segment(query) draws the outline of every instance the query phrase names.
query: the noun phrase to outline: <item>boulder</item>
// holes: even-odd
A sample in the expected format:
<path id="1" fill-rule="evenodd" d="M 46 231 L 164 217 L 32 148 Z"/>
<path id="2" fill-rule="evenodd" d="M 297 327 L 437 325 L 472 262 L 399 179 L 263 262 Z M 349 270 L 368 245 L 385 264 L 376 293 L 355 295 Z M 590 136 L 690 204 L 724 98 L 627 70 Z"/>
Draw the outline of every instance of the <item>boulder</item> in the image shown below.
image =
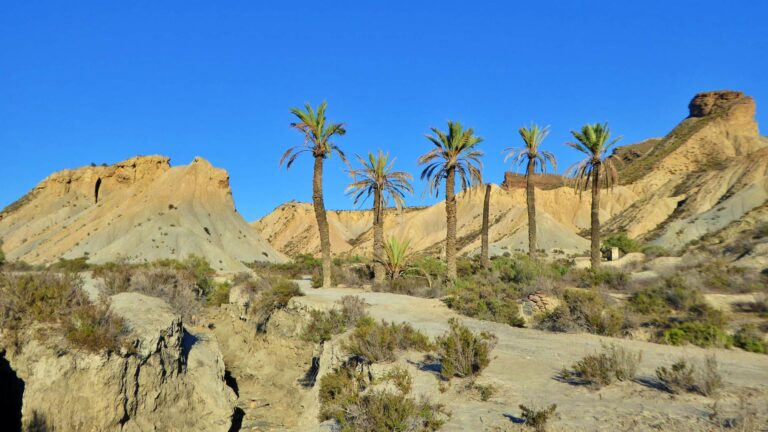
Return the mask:
<path id="1" fill-rule="evenodd" d="M 180 319 L 163 300 L 136 293 L 122 293 L 112 297 L 111 307 L 130 327 L 134 350 L 122 353 L 92 353 L 62 348 L 62 341 L 55 338 L 27 337 L 21 348 L 5 354 L 12 368 L 24 384 L 22 415 L 25 424 L 33 419 L 56 430 L 73 431 L 229 431 L 237 397 L 224 381 L 224 364 L 215 339 L 205 334 L 191 334 L 185 331 Z"/>

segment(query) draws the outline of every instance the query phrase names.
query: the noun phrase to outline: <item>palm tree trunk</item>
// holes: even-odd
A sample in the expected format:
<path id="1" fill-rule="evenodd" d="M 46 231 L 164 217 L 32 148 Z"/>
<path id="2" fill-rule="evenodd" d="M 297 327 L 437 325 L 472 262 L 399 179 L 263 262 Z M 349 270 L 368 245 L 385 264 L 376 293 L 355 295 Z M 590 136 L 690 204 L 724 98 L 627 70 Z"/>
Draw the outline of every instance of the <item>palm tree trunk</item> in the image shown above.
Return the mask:
<path id="1" fill-rule="evenodd" d="M 374 192 L 374 208 L 373 231 L 373 245 L 374 267 L 374 283 L 379 284 L 383 282 L 385 278 L 385 269 L 383 264 L 380 260 L 384 258 L 384 225 L 382 198 L 382 193 L 380 189 L 376 188 Z"/>
<path id="2" fill-rule="evenodd" d="M 320 237 L 320 242 L 322 258 L 323 288 L 330 288 L 332 284 L 331 273 L 331 251 L 329 235 L 329 230 L 326 212 L 324 204 L 322 188 L 323 160 L 323 156 L 316 156 L 314 164 L 313 185 L 313 204 Z"/>
<path id="3" fill-rule="evenodd" d="M 457 224 L 456 217 L 456 213 L 455 178 L 455 167 L 448 168 L 446 179 L 446 219 L 447 223 L 446 240 L 446 251 L 447 277 L 449 281 L 454 281 L 457 275 L 456 258 L 456 228 Z"/>
<path id="4" fill-rule="evenodd" d="M 591 264 L 592 268 L 599 268 L 601 260 L 600 247 L 600 229 L 599 210 L 600 188 L 600 170 L 601 166 L 598 164 L 594 166 L 592 174 L 592 190 L 591 213 Z"/>
<path id="5" fill-rule="evenodd" d="M 526 183 L 527 212 L 528 222 L 529 258 L 535 258 L 537 250 L 537 232 L 536 219 L 535 196 L 535 191 L 533 182 L 533 178 L 535 167 L 535 160 L 529 157 L 527 166 Z"/>
<path id="6" fill-rule="evenodd" d="M 487 268 L 490 267 L 489 248 L 489 215 L 491 191 L 492 187 L 488 183 L 485 188 L 485 193 L 483 207 L 481 238 L 481 259 L 483 266 Z"/>

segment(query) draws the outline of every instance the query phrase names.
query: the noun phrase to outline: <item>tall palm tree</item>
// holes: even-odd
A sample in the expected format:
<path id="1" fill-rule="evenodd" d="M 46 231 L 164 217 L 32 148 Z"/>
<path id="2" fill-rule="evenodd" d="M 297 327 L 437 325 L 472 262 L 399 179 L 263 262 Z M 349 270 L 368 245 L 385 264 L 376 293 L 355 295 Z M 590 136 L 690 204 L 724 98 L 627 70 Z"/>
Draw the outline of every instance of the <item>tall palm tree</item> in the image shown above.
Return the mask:
<path id="1" fill-rule="evenodd" d="M 367 160 L 358 155 L 356 156 L 362 168 L 350 170 L 350 174 L 354 178 L 353 183 L 348 186 L 347 192 L 354 195 L 354 201 L 355 205 L 373 195 L 373 228 L 374 232 L 373 247 L 374 268 L 375 282 L 380 284 L 384 280 L 386 273 L 383 263 L 385 250 L 384 237 L 384 211 L 391 198 L 399 210 L 404 206 L 404 193 L 414 193 L 410 182 L 413 178 L 411 174 L 403 171 L 393 171 L 393 166 L 396 158 L 389 159 L 389 154 L 384 154 L 380 149 L 377 156 L 369 152 Z"/>
<path id="2" fill-rule="evenodd" d="M 613 158 L 608 157 L 607 151 L 621 139 L 621 136 L 610 141 L 610 131 L 607 123 L 602 124 L 588 124 L 582 127 L 581 131 L 570 131 L 577 141 L 573 143 L 567 143 L 567 145 L 586 155 L 585 159 L 569 168 L 568 175 L 574 179 L 576 188 L 581 192 L 591 187 L 591 265 L 593 269 L 599 267 L 601 259 L 600 252 L 600 235 L 599 202 L 601 185 L 610 188 L 618 181 L 618 175 Z"/>
<path id="3" fill-rule="evenodd" d="M 485 192 L 483 206 L 481 237 L 481 261 L 483 266 L 487 268 L 490 267 L 489 235 L 489 227 L 490 223 L 489 219 L 490 203 L 491 191 L 492 187 L 491 184 L 485 184 Z"/>
<path id="4" fill-rule="evenodd" d="M 428 180 L 430 193 L 438 196 L 441 183 L 445 180 L 445 202 L 447 226 L 445 249 L 447 268 L 447 278 L 452 282 L 456 277 L 456 207 L 455 184 L 457 173 L 459 178 L 461 190 L 465 190 L 469 187 L 482 182 L 482 163 L 480 159 L 483 153 L 476 148 L 483 138 L 475 136 L 472 128 L 464 129 L 461 123 L 449 121 L 447 133 L 432 127 L 432 135 L 426 135 L 427 139 L 435 145 L 434 149 L 418 158 L 419 165 L 426 165 L 421 174 L 421 180 Z"/>
<path id="5" fill-rule="evenodd" d="M 289 125 L 304 135 L 304 144 L 290 148 L 284 153 L 280 160 L 281 167 L 286 161 L 286 168 L 289 169 L 298 156 L 303 153 L 311 153 L 314 158 L 313 185 L 313 205 L 319 232 L 322 258 L 323 287 L 331 287 L 331 251 L 326 211 L 324 205 L 322 186 L 323 162 L 335 151 L 346 164 L 346 159 L 343 152 L 332 141 L 334 137 L 346 135 L 344 124 L 327 122 L 325 114 L 327 105 L 325 101 L 318 106 L 316 112 L 309 103 L 305 103 L 305 109 L 291 108 L 290 112 L 298 119 Z"/>
<path id="6" fill-rule="evenodd" d="M 529 256 L 534 259 L 537 249 L 537 233 L 535 199 L 535 188 L 533 182 L 533 177 L 537 169 L 543 174 L 546 170 L 547 161 L 556 171 L 556 160 L 555 155 L 547 151 L 540 151 L 539 146 L 549 133 L 549 126 L 542 128 L 532 123 L 530 127 L 523 127 L 519 129 L 519 133 L 524 142 L 525 147 L 519 148 L 509 148 L 503 151 L 508 152 L 504 160 L 506 161 L 511 158 L 514 164 L 521 165 L 526 162 L 526 193 L 528 224 Z"/>

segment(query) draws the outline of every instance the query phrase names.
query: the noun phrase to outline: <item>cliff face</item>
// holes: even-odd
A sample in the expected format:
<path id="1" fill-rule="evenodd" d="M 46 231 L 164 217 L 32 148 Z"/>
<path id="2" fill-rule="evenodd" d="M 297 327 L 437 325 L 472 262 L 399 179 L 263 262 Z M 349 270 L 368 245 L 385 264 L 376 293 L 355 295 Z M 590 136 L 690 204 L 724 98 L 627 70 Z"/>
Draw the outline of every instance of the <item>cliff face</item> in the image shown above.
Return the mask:
<path id="1" fill-rule="evenodd" d="M 90 262 L 107 262 L 122 257 L 135 261 L 153 260 L 160 258 L 183 258 L 192 253 L 206 258 L 214 268 L 222 270 L 242 270 L 242 261 L 282 261 L 285 257 L 277 252 L 250 227 L 235 210 L 226 171 L 214 168 L 204 159 L 196 158 L 190 165 L 171 167 L 167 157 L 148 156 L 134 158 L 109 166 L 95 166 L 57 172 L 44 180 L 24 197 L 0 213 L 0 236 L 4 242 L 4 250 L 9 259 L 19 259 L 32 263 L 52 262 L 61 257 L 70 258 L 88 256 Z"/>
<path id="2" fill-rule="evenodd" d="M 755 100 L 739 92 L 716 91 L 697 94 L 689 104 L 690 114 L 666 136 L 619 148 L 614 153 L 620 172 L 621 184 L 602 193 L 600 214 L 605 233 L 622 232 L 674 249 L 681 248 L 691 241 L 723 229 L 766 202 L 768 195 L 768 140 L 760 136 L 755 118 Z M 560 175 L 535 176 L 540 248 L 580 253 L 589 246 L 581 235 L 589 227 L 589 200 L 587 195 L 581 196 L 568 186 Z M 524 177 L 507 172 L 502 189 L 494 188 L 491 201 L 491 252 L 498 254 L 508 251 L 527 250 L 527 221 L 525 210 Z M 288 203 L 253 224 L 277 249 L 289 254 L 319 252 L 317 229 L 310 204 Z M 405 214 L 390 213 L 385 219 L 386 234 L 410 239 L 414 249 L 441 252 L 445 221 L 443 202 L 431 207 L 408 210 Z M 369 212 L 328 212 L 333 253 L 371 253 L 371 219 Z M 478 249 L 482 206 L 482 193 L 463 193 L 458 198 L 458 236 L 461 253 L 471 253 Z"/>

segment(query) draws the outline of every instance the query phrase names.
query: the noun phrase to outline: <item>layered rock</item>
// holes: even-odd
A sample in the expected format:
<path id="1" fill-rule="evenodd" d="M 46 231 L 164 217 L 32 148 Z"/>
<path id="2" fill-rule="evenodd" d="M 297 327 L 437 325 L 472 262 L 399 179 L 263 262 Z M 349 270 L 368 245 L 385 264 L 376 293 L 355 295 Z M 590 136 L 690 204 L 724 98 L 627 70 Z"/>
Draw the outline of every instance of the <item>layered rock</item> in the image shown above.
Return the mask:
<path id="1" fill-rule="evenodd" d="M 24 423 L 36 422 L 47 425 L 51 430 L 76 431 L 229 431 L 236 402 L 234 392 L 224 383 L 224 364 L 215 339 L 211 335 L 186 333 L 179 318 L 163 300 L 136 293 L 123 293 L 112 297 L 111 305 L 112 311 L 125 319 L 131 330 L 135 353 L 115 354 L 97 354 L 62 349 L 55 338 L 30 337 L 19 349 L 5 354 L 12 368 L 24 384 L 22 411 Z"/>
<path id="2" fill-rule="evenodd" d="M 152 260 L 162 258 L 183 258 L 190 254 L 203 256 L 218 270 L 244 270 L 242 262 L 263 261 L 279 262 L 285 259 L 254 231 L 235 209 L 226 171 L 214 168 L 205 159 L 197 158 L 188 166 L 171 167 L 167 157 L 142 155 L 110 166 L 94 166 L 57 172 L 44 180 L 24 197 L 0 213 L 0 234 L 8 260 L 18 259 L 33 263 L 48 263 L 58 259 L 86 256 L 94 263 L 113 261 L 121 257 L 134 261 Z"/>

